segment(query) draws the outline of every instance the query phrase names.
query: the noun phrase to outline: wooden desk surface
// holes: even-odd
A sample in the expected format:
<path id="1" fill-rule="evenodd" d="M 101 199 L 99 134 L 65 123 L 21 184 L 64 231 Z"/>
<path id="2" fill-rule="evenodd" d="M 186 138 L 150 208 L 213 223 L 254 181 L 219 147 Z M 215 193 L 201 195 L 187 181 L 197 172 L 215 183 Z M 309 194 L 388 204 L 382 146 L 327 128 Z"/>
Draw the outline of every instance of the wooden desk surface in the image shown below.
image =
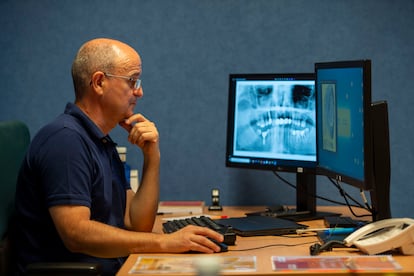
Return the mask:
<path id="1" fill-rule="evenodd" d="M 284 275 L 283 273 L 279 273 L 272 270 L 271 260 L 271 256 L 309 256 L 309 246 L 319 241 L 316 236 L 303 235 L 298 237 L 294 236 L 291 238 L 275 236 L 243 237 L 237 236 L 236 246 L 229 246 L 229 252 L 217 253 L 213 256 L 256 256 L 256 272 L 252 273 L 240 272 L 240 275 L 267 275 L 271 274 Z M 414 275 L 414 256 L 393 255 L 394 259 L 404 268 L 396 273 L 383 274 L 379 272 L 365 272 L 358 275 Z M 252 212 L 265 210 L 263 206 L 255 206 L 253 207 L 224 207 L 222 212 L 210 212 L 206 209 L 205 214 L 213 215 L 226 215 L 230 217 L 235 217 L 242 216 L 247 212 Z M 131 254 L 120 270 L 117 275 L 119 276 L 132 275 L 128 273 L 140 255 L 144 256 L 175 256 L 183 254 Z M 341 256 L 362 255 L 359 251 L 355 249 L 343 248 L 336 248 L 329 252 L 323 252 L 321 256 Z M 321 207 L 317 210 L 324 211 L 342 213 L 349 216 L 347 209 L 343 207 L 333 206 Z M 313 221 L 299 222 L 313 228 L 318 228 L 325 227 L 322 220 L 315 220 Z M 162 218 L 169 217 L 165 215 L 163 216 L 158 216 L 153 231 L 158 233 L 162 233 Z M 291 272 L 288 275 L 306 275 L 310 274 L 317 275 L 321 274 L 326 275 L 332 275 L 329 273 Z M 168 273 L 169 276 L 178 275 L 195 275 L 193 274 L 183 273 L 179 274 Z M 355 273 L 344 272 L 338 274 L 345 275 L 356 275 Z M 204 254 L 184 254 L 187 256 L 192 256 L 197 257 Z M 223 275 L 239 275 L 234 273 L 223 273 Z M 245 249 L 252 249 L 245 251 L 231 251 L 234 250 L 243 250 Z M 365 214 L 362 210 L 357 214 Z M 146 273 L 145 275 L 155 275 Z"/>

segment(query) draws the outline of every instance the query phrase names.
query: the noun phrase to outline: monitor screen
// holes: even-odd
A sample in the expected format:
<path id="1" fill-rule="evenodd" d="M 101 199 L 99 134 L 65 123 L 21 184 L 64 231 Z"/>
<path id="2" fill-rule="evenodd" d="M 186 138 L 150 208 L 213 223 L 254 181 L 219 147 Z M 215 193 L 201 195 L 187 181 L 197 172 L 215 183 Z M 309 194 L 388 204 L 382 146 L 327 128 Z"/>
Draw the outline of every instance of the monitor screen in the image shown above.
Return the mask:
<path id="1" fill-rule="evenodd" d="M 280 171 L 305 172 L 314 172 L 317 163 L 316 154 L 316 117 L 315 94 L 315 77 L 313 73 L 298 73 L 294 74 L 230 74 L 229 79 L 229 94 L 226 163 L 228 167 L 240 167 Z"/>
<path id="2" fill-rule="evenodd" d="M 373 163 L 372 140 L 370 117 L 371 99 L 371 62 L 367 60 L 315 63 L 316 78 L 317 118 L 318 123 L 317 132 L 318 173 L 322 174 L 366 190 L 372 189 L 373 183 Z"/>

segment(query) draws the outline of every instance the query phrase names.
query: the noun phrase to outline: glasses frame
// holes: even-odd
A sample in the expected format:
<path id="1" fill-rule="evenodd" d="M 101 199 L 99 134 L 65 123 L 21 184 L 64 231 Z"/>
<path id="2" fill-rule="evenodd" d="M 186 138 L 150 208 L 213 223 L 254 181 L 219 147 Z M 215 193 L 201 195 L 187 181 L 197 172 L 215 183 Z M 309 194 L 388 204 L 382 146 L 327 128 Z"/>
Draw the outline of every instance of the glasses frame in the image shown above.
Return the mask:
<path id="1" fill-rule="evenodd" d="M 142 83 L 141 79 L 137 78 L 130 77 L 128 76 L 116 75 L 104 72 L 104 75 L 108 77 L 122 78 L 127 80 L 133 84 L 132 87 L 135 91 L 136 90 L 140 88 L 141 88 Z"/>

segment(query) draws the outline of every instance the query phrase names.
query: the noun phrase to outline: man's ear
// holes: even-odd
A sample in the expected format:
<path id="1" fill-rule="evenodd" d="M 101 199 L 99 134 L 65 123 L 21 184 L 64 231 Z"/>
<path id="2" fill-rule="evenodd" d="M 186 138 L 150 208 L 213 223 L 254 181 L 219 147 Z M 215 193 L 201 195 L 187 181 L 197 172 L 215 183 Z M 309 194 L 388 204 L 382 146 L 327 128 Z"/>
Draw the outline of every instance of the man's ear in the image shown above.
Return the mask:
<path id="1" fill-rule="evenodd" d="M 92 75 L 91 84 L 91 85 L 93 89 L 96 93 L 101 94 L 103 93 L 103 85 L 105 80 L 105 76 L 103 72 L 99 71 L 97 71 Z"/>

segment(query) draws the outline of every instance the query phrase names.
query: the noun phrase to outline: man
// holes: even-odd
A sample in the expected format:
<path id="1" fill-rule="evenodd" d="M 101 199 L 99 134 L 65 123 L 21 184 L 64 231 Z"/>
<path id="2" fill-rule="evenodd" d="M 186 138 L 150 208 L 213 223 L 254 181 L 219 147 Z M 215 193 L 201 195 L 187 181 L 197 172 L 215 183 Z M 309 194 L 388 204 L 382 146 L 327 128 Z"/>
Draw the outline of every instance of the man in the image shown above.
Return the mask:
<path id="1" fill-rule="evenodd" d="M 79 50 L 72 65 L 72 74 L 75 92 L 75 103 L 68 103 L 64 113 L 39 131 L 33 140 L 21 168 L 16 193 L 16 210 L 15 227 L 13 231 L 18 271 L 23 273 L 27 264 L 35 262 L 52 262 L 71 261 L 98 262 L 102 264 L 106 274 L 115 274 L 130 253 L 168 252 L 173 253 L 192 251 L 208 253 L 218 252 L 220 248 L 208 238 L 222 242 L 223 236 L 207 228 L 197 227 L 187 227 L 172 234 L 161 234 L 151 233 L 157 210 L 159 191 L 159 169 L 160 163 L 159 136 L 156 126 L 141 114 L 134 114 L 134 107 L 143 94 L 140 77 L 142 69 L 140 56 L 133 48 L 119 41 L 108 39 L 95 39 L 85 43 Z M 139 147 L 144 157 L 141 182 L 138 191 L 134 194 L 125 178 L 124 171 L 115 148 L 115 144 L 107 134 L 119 124 L 129 133 L 128 140 Z"/>

